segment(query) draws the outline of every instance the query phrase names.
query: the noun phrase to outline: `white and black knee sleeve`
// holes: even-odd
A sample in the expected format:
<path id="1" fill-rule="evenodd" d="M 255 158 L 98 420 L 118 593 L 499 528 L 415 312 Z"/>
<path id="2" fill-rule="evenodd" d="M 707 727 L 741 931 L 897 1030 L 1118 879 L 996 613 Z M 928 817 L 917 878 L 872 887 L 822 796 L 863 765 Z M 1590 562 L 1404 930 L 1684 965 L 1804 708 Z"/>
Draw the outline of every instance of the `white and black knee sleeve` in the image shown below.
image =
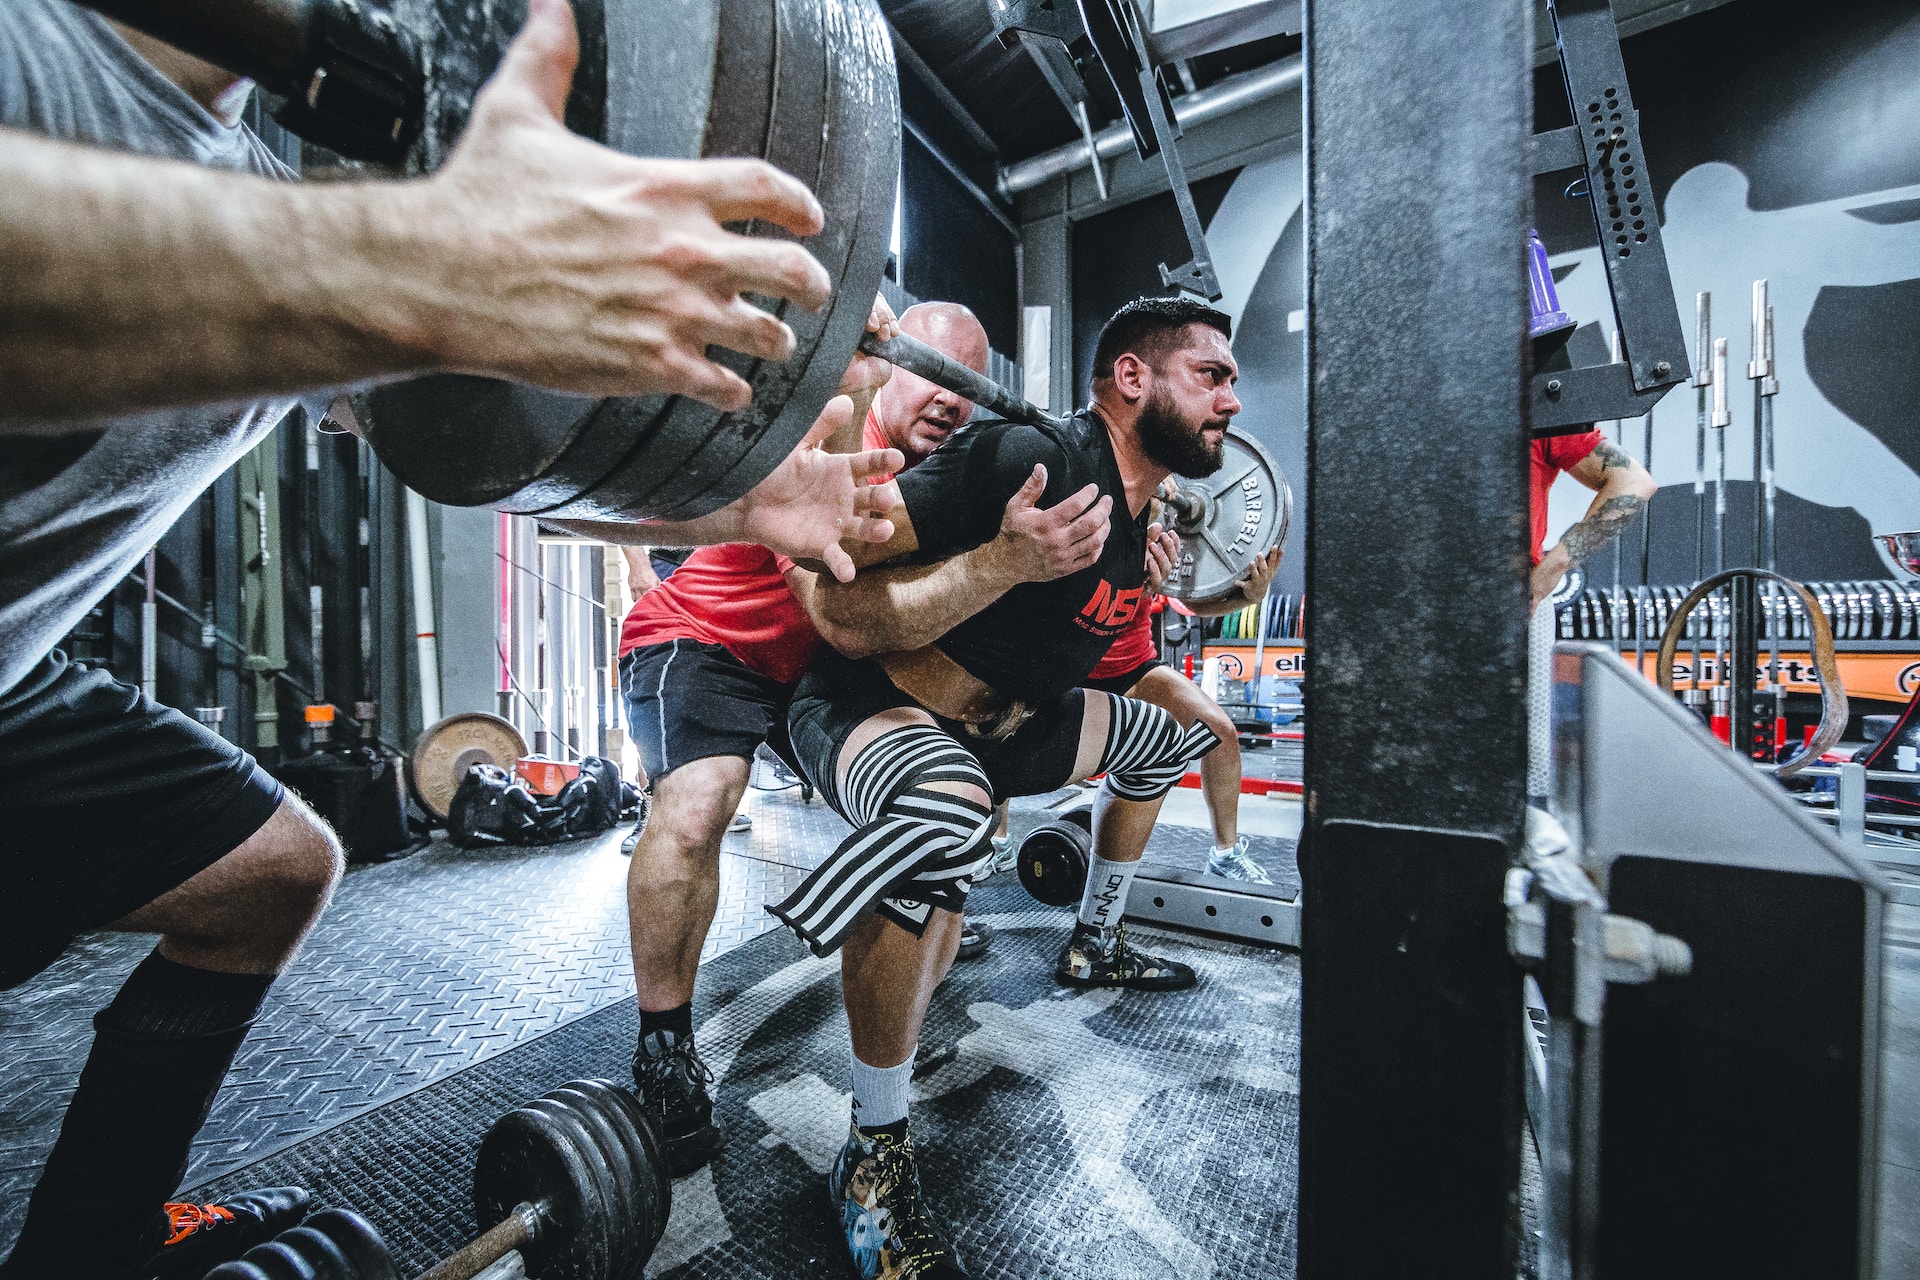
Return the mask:
<path id="1" fill-rule="evenodd" d="M 1107 741 L 1100 767 L 1107 775 L 1105 785 L 1119 798 L 1146 802 L 1163 797 L 1181 781 L 1188 766 L 1211 750 L 1221 741 L 1216 733 L 1201 720 L 1183 731 L 1173 717 L 1160 707 L 1135 699 L 1109 695 L 1111 712 Z"/>
<path id="2" fill-rule="evenodd" d="M 889 916 L 918 934 L 935 905 L 959 911 L 979 866 L 991 858 L 992 805 L 927 785 L 938 782 L 963 782 L 991 795 L 989 782 L 976 759 L 945 733 L 927 726 L 911 726 L 886 732 L 869 744 L 850 766 L 841 795 L 829 797 L 837 810 L 857 828 L 784 902 L 767 909 L 792 928 L 818 956 L 837 950 L 861 915 L 878 901 Z"/>

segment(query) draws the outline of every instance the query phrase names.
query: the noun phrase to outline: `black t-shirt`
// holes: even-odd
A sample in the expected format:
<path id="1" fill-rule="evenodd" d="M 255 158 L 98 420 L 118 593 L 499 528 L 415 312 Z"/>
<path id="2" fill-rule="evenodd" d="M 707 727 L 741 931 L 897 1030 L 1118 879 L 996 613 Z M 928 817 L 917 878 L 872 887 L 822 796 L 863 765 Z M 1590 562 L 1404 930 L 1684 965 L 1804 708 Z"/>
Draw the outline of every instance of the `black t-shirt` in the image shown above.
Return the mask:
<path id="1" fill-rule="evenodd" d="M 936 641 L 936 645 L 970 673 L 1003 693 L 1034 702 L 1054 697 L 1081 684 L 1144 604 L 1147 513 L 1130 518 L 1124 486 L 1104 422 L 1088 410 L 1051 429 L 991 421 L 964 431 L 896 480 L 918 538 L 917 562 L 940 561 L 989 541 L 998 533 L 1008 499 L 1027 481 L 1036 462 L 1046 465 L 1049 479 L 1039 506 L 1050 507 L 1092 482 L 1113 499 L 1112 524 L 1100 559 L 1092 566 L 1057 580 L 1019 585 Z"/>

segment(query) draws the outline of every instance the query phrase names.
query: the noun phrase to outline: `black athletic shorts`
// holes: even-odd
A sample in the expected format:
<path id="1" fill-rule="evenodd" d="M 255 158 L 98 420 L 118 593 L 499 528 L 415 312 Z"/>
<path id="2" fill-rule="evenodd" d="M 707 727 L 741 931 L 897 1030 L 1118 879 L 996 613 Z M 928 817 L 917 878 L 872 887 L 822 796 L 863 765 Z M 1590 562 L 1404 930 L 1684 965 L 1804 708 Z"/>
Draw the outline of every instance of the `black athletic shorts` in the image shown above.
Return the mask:
<path id="1" fill-rule="evenodd" d="M 49 965 L 77 934 L 109 924 L 174 889 L 246 842 L 278 809 L 285 790 L 244 751 L 180 712 L 145 699 L 138 688 L 54 652 L 0 699 L 0 870 L 7 888 L 0 896 L 0 988 L 15 986 Z"/>
<path id="2" fill-rule="evenodd" d="M 1125 696 L 1149 672 L 1155 668 L 1168 665 L 1162 659 L 1152 658 L 1120 676 L 1100 678 L 1091 676 L 1083 682 L 1083 687 L 1102 691 L 1118 696 Z"/>
<path id="3" fill-rule="evenodd" d="M 760 742 L 768 741 L 779 754 L 787 755 L 785 725 L 792 688 L 753 670 L 723 646 L 685 638 L 635 648 L 620 659 L 620 674 L 630 734 L 649 780 L 656 780 L 682 764 L 714 756 L 736 756 L 751 760 Z"/>
<path id="4" fill-rule="evenodd" d="M 788 721 L 795 760 L 822 795 L 832 797 L 836 766 L 843 746 L 856 728 L 877 713 L 895 707 L 920 707 L 919 703 L 897 688 L 876 661 L 849 659 L 824 645 L 795 691 Z M 964 724 L 935 716 L 935 723 L 975 757 L 986 773 L 996 802 L 1015 796 L 1044 794 L 1066 785 L 1072 779 L 1084 718 L 1084 692 L 1076 688 L 1037 708 L 1013 735 L 998 742 L 974 736 Z"/>

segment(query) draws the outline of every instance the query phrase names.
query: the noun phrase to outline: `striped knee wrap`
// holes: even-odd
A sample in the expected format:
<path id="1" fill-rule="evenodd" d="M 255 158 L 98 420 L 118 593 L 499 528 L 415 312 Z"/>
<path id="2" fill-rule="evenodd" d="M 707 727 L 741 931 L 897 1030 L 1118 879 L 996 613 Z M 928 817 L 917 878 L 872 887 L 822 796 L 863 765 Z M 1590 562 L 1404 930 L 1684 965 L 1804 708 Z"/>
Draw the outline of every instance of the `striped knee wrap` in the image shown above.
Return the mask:
<path id="1" fill-rule="evenodd" d="M 977 869 L 991 858 L 992 807 L 977 800 L 934 789 L 927 783 L 964 782 L 992 794 L 986 777 L 976 759 L 949 736 L 928 726 L 912 726 L 885 732 L 865 748 L 849 768 L 843 792 L 827 798 L 856 829 L 783 903 L 767 908 L 823 957 L 838 948 L 863 913 L 877 903 L 884 913 L 918 935 L 935 906 L 960 911 Z"/>
<path id="2" fill-rule="evenodd" d="M 1107 774 L 1105 785 L 1114 795 L 1128 800 L 1149 801 L 1163 797 L 1181 781 L 1188 765 L 1213 749 L 1221 739 L 1202 720 L 1183 731 L 1173 717 L 1162 708 L 1135 699 L 1108 695 L 1112 711 L 1106 745 L 1100 767 Z"/>

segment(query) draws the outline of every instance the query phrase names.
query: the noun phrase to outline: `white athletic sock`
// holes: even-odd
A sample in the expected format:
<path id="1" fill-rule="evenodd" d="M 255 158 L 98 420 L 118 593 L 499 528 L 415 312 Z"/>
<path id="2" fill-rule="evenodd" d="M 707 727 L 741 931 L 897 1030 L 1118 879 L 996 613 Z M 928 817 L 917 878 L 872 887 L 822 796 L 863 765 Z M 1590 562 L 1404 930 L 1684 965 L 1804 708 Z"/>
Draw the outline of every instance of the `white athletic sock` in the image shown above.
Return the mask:
<path id="1" fill-rule="evenodd" d="M 856 1055 L 850 1054 L 852 1071 L 853 1117 L 855 1124 L 865 1131 L 907 1119 L 914 1060 L 912 1054 L 898 1066 L 876 1067 L 862 1062 Z"/>
<path id="2" fill-rule="evenodd" d="M 1096 854 L 1090 858 L 1087 883 L 1078 915 L 1079 921 L 1093 928 L 1111 929 L 1121 922 L 1128 894 L 1139 860 L 1122 862 L 1110 861 Z"/>

